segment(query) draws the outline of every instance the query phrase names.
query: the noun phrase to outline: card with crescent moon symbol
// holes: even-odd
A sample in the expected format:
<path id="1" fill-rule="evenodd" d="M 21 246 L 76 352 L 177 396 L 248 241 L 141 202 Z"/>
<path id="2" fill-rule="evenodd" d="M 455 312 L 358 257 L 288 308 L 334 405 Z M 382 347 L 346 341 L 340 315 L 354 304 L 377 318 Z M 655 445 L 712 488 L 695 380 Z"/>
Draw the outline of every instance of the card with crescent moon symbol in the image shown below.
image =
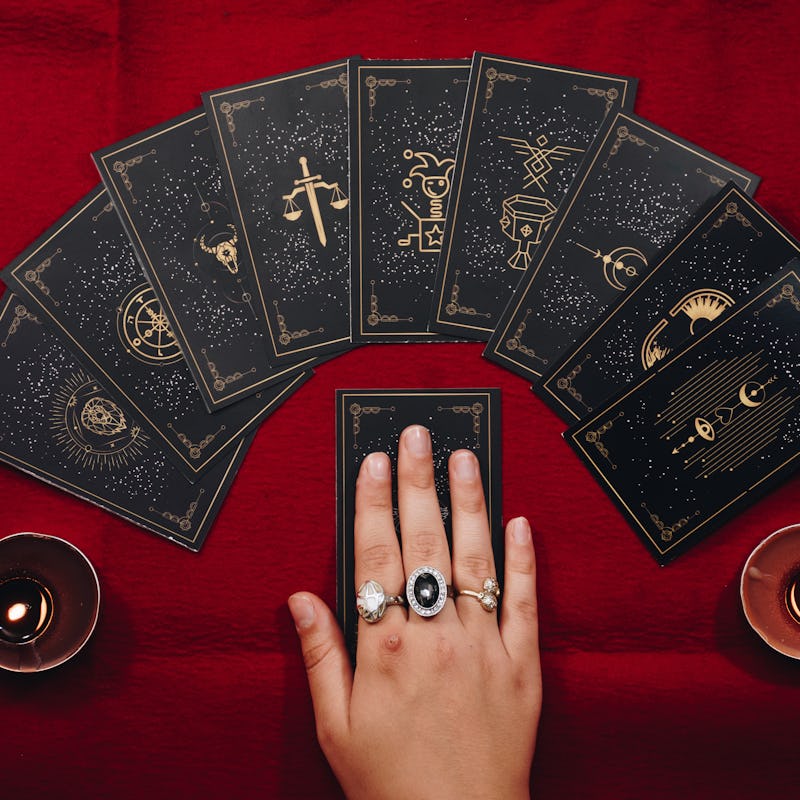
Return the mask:
<path id="1" fill-rule="evenodd" d="M 543 376 L 581 335 L 652 270 L 660 254 L 692 219 L 730 181 L 751 196 L 758 184 L 758 177 L 627 111 L 609 115 L 589 150 L 565 198 L 547 230 L 531 264 L 511 297 L 484 351 L 485 357 L 537 384 Z"/>
<path id="2" fill-rule="evenodd" d="M 512 293 L 529 264 L 590 145 L 608 114 L 634 106 L 637 79 L 604 73 L 584 71 L 476 52 L 473 56 L 445 226 L 429 318 L 430 330 L 459 338 L 487 341 Z"/>
<path id="3" fill-rule="evenodd" d="M 270 366 L 261 318 L 256 312 L 252 269 L 227 204 L 206 115 L 200 108 L 92 154 L 93 158 L 139 260 L 200 391 L 208 411 L 213 412 L 288 378 L 314 364 L 314 360 L 278 368 Z M 140 164 L 124 167 L 143 153 L 149 154 Z"/>
<path id="4" fill-rule="evenodd" d="M 719 322 L 746 295 L 793 257 L 800 255 L 800 243 L 761 207 L 734 184 L 727 185 L 658 257 L 650 273 L 626 293 L 550 367 L 535 391 L 569 424 L 585 417 L 604 400 L 677 351 L 684 344 Z"/>
<path id="5" fill-rule="evenodd" d="M 795 257 L 757 289 L 737 299 L 714 326 L 690 338 L 683 348 L 660 359 L 631 385 L 600 405 L 564 436 L 657 560 L 664 564 L 688 549 L 787 478 L 800 466 L 800 258 Z"/>
<path id="6" fill-rule="evenodd" d="M 276 367 L 351 349 L 349 306 L 349 267 L 348 100 L 347 60 L 343 60 L 204 93 L 203 100 L 232 213 L 232 221 L 240 235 L 238 248 L 253 266 L 255 284 L 253 306 L 265 329 L 268 359 Z"/>
<path id="7" fill-rule="evenodd" d="M 252 440 L 252 434 L 237 440 L 220 460 L 193 483 L 186 479 L 167 455 L 163 445 L 125 401 L 105 388 L 75 357 L 43 321 L 44 315 L 9 290 L 0 302 L 0 460 L 47 483 L 82 498 L 130 522 L 193 551 L 200 550 Z"/>
<path id="8" fill-rule="evenodd" d="M 448 458 L 453 451 L 463 448 L 473 451 L 479 462 L 492 538 L 497 576 L 503 574 L 503 540 L 501 474 L 501 390 L 493 388 L 467 389 L 380 389 L 336 390 L 337 470 L 337 614 L 351 656 L 355 655 L 358 619 L 354 598 L 355 592 L 353 537 L 355 486 L 361 462 L 370 452 L 386 452 L 391 458 L 395 476 L 398 440 L 404 428 L 413 424 L 423 424 L 429 429 L 432 441 L 435 483 L 445 532 L 450 540 L 452 522 L 448 474 Z M 393 492 L 393 508 L 395 527 L 399 535 L 400 523 L 395 485 Z M 400 587 L 385 587 L 388 592 L 394 592 Z"/>
<path id="9" fill-rule="evenodd" d="M 351 209 L 351 322 L 354 343 L 430 341 L 442 336 L 428 331 L 428 319 L 433 293 L 433 285 L 444 233 L 445 216 L 454 167 L 456 150 L 470 69 L 469 61 L 350 61 Z"/>
<path id="10" fill-rule="evenodd" d="M 130 242 L 105 189 L 101 186 L 87 195 L 2 272 L 2 279 L 18 294 L 27 308 L 50 326 L 87 369 L 135 413 L 142 426 L 192 482 L 235 447 L 243 435 L 251 431 L 311 376 L 308 370 L 210 414 L 182 354 L 181 347 L 153 289 L 145 279 Z M 135 175 L 130 175 L 134 193 L 139 190 Z"/>

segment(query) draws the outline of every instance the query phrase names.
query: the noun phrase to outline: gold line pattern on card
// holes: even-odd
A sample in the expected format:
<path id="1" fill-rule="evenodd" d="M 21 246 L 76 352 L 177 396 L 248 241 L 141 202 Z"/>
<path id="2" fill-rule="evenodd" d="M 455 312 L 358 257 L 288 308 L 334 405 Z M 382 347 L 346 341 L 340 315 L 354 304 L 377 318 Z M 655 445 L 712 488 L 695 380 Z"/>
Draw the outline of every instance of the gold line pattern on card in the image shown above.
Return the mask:
<path id="1" fill-rule="evenodd" d="M 525 179 L 524 188 L 528 188 L 535 183 L 541 191 L 545 191 L 545 186 L 548 182 L 547 175 L 554 169 L 552 161 L 562 161 L 576 153 L 586 152 L 580 148 L 569 147 L 564 145 L 547 146 L 549 141 L 546 135 L 542 134 L 537 137 L 535 145 L 531 145 L 527 139 L 504 136 L 499 136 L 498 139 L 510 142 L 516 153 L 525 157 L 523 164 L 525 171 Z"/>
<path id="2" fill-rule="evenodd" d="M 479 402 L 475 402 L 469 405 L 437 406 L 437 411 L 442 412 L 447 411 L 456 414 L 470 415 L 472 419 L 472 430 L 475 436 L 475 442 L 473 446 L 474 449 L 480 449 L 481 419 L 484 412 L 486 410 L 484 404 Z"/>
<path id="3" fill-rule="evenodd" d="M 796 311 L 800 311 L 800 299 L 794 294 L 794 287 L 790 284 L 784 284 L 778 293 L 771 298 L 764 306 L 754 312 L 754 316 L 758 317 L 763 311 L 772 309 L 778 304 L 786 300 L 790 302 Z"/>
<path id="4" fill-rule="evenodd" d="M 457 268 L 454 272 L 454 280 L 451 288 L 450 301 L 445 307 L 445 311 L 449 316 L 453 316 L 458 313 L 470 316 L 481 316 L 487 318 L 491 318 L 491 313 L 487 312 L 479 312 L 473 307 L 465 306 L 460 303 L 459 299 L 460 287 L 458 283 L 460 272 Z"/>
<path id="5" fill-rule="evenodd" d="M 624 412 L 620 412 L 597 429 L 588 431 L 584 435 L 585 441 L 595 447 L 599 454 L 609 462 L 612 470 L 616 470 L 617 466 L 612 460 L 610 456 L 610 452 L 602 441 L 602 437 L 610 430 L 614 427 L 615 422 L 619 419 L 624 417 Z"/>
<path id="6" fill-rule="evenodd" d="M 177 515 L 167 511 L 161 511 L 153 507 L 149 507 L 149 512 L 158 514 L 163 518 L 177 525 L 181 531 L 186 532 L 191 529 L 193 517 L 198 508 L 200 499 L 205 492 L 205 490 L 201 488 L 196 499 L 190 503 L 186 511 L 181 515 Z"/>
<path id="7" fill-rule="evenodd" d="M 279 305 L 277 300 L 273 300 L 273 305 L 275 309 L 276 319 L 279 329 L 279 335 L 278 340 L 282 346 L 287 346 L 293 341 L 310 336 L 314 334 L 324 332 L 324 326 L 313 330 L 303 328 L 295 331 L 290 331 L 286 323 L 285 316 L 279 311 Z"/>
<path id="8" fill-rule="evenodd" d="M 591 87 L 585 87 L 573 85 L 572 90 L 586 92 L 589 96 L 605 98 L 605 108 L 604 119 L 612 109 L 614 102 L 619 98 L 619 92 L 614 86 L 607 89 L 602 89 Z"/>
<path id="9" fill-rule="evenodd" d="M 604 255 L 600 249 L 592 249 L 580 243 L 572 241 L 576 246 L 592 254 L 593 258 L 601 260 L 603 276 L 606 282 L 613 288 L 619 291 L 624 291 L 629 287 L 621 281 L 619 276 L 623 274 L 628 278 L 633 279 L 639 276 L 640 272 L 632 262 L 639 262 L 642 267 L 648 267 L 647 257 L 637 248 L 627 246 L 618 247 Z"/>
<path id="10" fill-rule="evenodd" d="M 166 425 L 173 432 L 180 443 L 186 448 L 191 459 L 196 460 L 200 458 L 204 449 L 214 441 L 219 434 L 226 430 L 224 423 L 216 432 L 207 434 L 203 439 L 196 443 L 192 442 L 189 437 L 175 429 L 171 422 Z"/>
<path id="11" fill-rule="evenodd" d="M 417 159 L 402 182 L 404 188 L 409 189 L 413 187 L 415 178 L 419 179 L 420 188 L 428 207 L 421 215 L 402 199 L 401 204 L 416 222 L 416 231 L 398 240 L 399 247 L 410 247 L 415 241 L 418 252 L 441 252 L 444 231 L 445 202 L 450 190 L 451 175 L 455 165 L 454 158 L 440 158 L 432 153 L 407 149 L 402 154 L 406 160 Z"/>
<path id="12" fill-rule="evenodd" d="M 370 282 L 371 289 L 370 294 L 370 313 L 366 316 L 367 325 L 374 327 L 381 323 L 390 323 L 392 324 L 404 321 L 413 322 L 413 317 L 400 317 L 395 314 L 387 314 L 379 312 L 379 299 L 375 287 L 376 282 L 373 278 Z"/>
<path id="13" fill-rule="evenodd" d="M 702 239 L 707 239 L 709 234 L 714 230 L 720 229 L 725 222 L 731 219 L 734 219 L 741 224 L 743 228 L 752 229 L 758 237 L 764 236 L 740 210 L 736 202 L 729 202 L 726 206 L 724 213 L 716 219 L 710 228 L 702 234 Z"/>
<path id="14" fill-rule="evenodd" d="M 619 151 L 621 145 L 625 142 L 630 142 L 640 147 L 647 147 L 651 149 L 655 152 L 659 152 L 659 146 L 650 144 L 643 138 L 631 132 L 627 126 L 623 125 L 617 128 L 615 140 L 602 167 L 607 168 L 610 161 Z"/>
<path id="15" fill-rule="evenodd" d="M 539 356 L 536 351 L 522 343 L 522 337 L 527 327 L 527 319 L 532 312 L 532 308 L 527 308 L 525 314 L 516 329 L 513 336 L 506 340 L 505 345 L 507 350 L 514 352 L 515 351 L 530 358 L 540 361 L 545 365 L 549 363 L 549 359 Z"/>
<path id="16" fill-rule="evenodd" d="M 138 201 L 134 195 L 133 190 L 133 183 L 128 173 L 131 168 L 140 164 L 148 157 L 156 154 L 156 149 L 151 149 L 149 152 L 134 156 L 124 161 L 120 160 L 114 161 L 112 167 L 114 172 L 116 172 L 120 177 L 126 190 L 128 191 L 132 204 L 136 205 Z"/>
<path id="17" fill-rule="evenodd" d="M 374 122 L 374 112 L 377 102 L 377 89 L 385 87 L 394 87 L 398 85 L 409 85 L 412 83 L 411 79 L 378 78 L 372 75 L 365 76 L 364 83 L 368 91 L 369 122 Z"/>
<path id="18" fill-rule="evenodd" d="M 587 353 L 585 357 L 566 375 L 557 380 L 556 385 L 559 390 L 564 391 L 577 402 L 584 406 L 590 413 L 593 409 L 584 402 L 582 394 L 575 388 L 573 383 L 575 379 L 582 371 L 583 364 L 592 359 L 591 353 Z"/>
<path id="19" fill-rule="evenodd" d="M 700 168 L 696 168 L 696 173 L 704 176 L 714 185 L 720 188 L 725 187 L 725 180 L 716 175 L 706 172 Z"/>
<path id="20" fill-rule="evenodd" d="M 38 325 L 42 324 L 40 320 L 33 314 L 29 312 L 25 306 L 21 304 L 17 304 L 14 308 L 14 317 L 11 322 L 5 338 L 0 344 L 3 348 L 7 347 L 7 342 L 18 330 L 23 321 L 31 321 Z"/>
<path id="21" fill-rule="evenodd" d="M 512 83 L 518 80 L 529 83 L 533 80 L 530 76 L 524 77 L 511 73 L 498 71 L 495 67 L 489 67 L 485 72 L 485 76 L 487 81 L 485 91 L 483 113 L 488 113 L 488 104 L 494 94 L 495 85 L 498 81 Z"/>
<path id="22" fill-rule="evenodd" d="M 358 438 L 361 431 L 361 417 L 364 415 L 376 415 L 385 412 L 395 412 L 396 406 L 383 407 L 370 405 L 368 406 L 363 406 L 357 403 L 352 403 L 348 409 L 351 416 L 353 440 L 354 440 L 353 449 L 359 449 Z"/>
<path id="23" fill-rule="evenodd" d="M 324 89 L 335 88 L 339 88 L 342 90 L 344 98 L 347 99 L 349 91 L 348 86 L 348 77 L 347 72 L 341 72 L 337 78 L 325 80 L 315 84 L 306 84 L 305 89 L 309 91 L 314 88 L 320 88 Z"/>
<path id="24" fill-rule="evenodd" d="M 219 111 L 225 117 L 226 125 L 231 137 L 231 143 L 234 148 L 238 147 L 238 143 L 235 136 L 236 127 L 234 118 L 234 114 L 240 110 L 249 108 L 254 103 L 258 102 L 265 103 L 265 97 L 261 96 L 257 98 L 238 101 L 232 103 L 228 101 L 224 101 L 219 104 Z"/>
<path id="25" fill-rule="evenodd" d="M 145 283 L 137 286 L 129 292 L 116 308 L 116 321 L 117 333 L 124 350 L 131 356 L 145 363 L 161 366 L 173 363 L 182 359 L 181 349 L 157 298 L 149 284 Z"/>
<path id="26" fill-rule="evenodd" d="M 60 301 L 52 297 L 50 288 L 45 283 L 42 279 L 42 275 L 51 265 L 54 258 L 62 253 L 62 249 L 59 246 L 52 255 L 43 260 L 39 265 L 32 269 L 29 269 L 24 272 L 24 278 L 28 283 L 32 283 L 41 292 L 43 296 L 50 298 L 56 307 L 60 306 Z"/>
<path id="27" fill-rule="evenodd" d="M 693 518 L 700 515 L 700 511 L 696 510 L 688 516 L 681 517 L 678 521 L 669 526 L 665 524 L 658 514 L 650 510 L 651 509 L 643 501 L 640 505 L 648 515 L 650 520 L 659 532 L 660 537 L 663 541 L 668 542 L 672 540 L 675 534 L 688 524 Z"/>
<path id="28" fill-rule="evenodd" d="M 92 220 L 96 223 L 103 214 L 112 212 L 114 207 L 113 202 L 109 201 L 98 213 L 92 216 Z"/>
<path id="29" fill-rule="evenodd" d="M 230 375 L 223 377 L 214 362 L 209 359 L 206 347 L 201 349 L 201 353 L 205 359 L 208 370 L 213 380 L 213 389 L 219 393 L 223 392 L 227 386 L 240 380 L 248 374 L 252 374 L 256 372 L 255 365 L 245 372 L 236 371 Z"/>

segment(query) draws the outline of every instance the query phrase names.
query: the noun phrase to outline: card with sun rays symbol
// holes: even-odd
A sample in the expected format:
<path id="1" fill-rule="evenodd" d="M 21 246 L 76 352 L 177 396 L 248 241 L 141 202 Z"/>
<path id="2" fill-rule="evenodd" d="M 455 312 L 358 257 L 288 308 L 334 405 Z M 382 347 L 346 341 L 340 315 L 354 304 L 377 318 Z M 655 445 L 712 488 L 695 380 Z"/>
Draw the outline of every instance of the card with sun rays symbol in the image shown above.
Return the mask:
<path id="1" fill-rule="evenodd" d="M 677 351 L 684 344 L 718 322 L 748 293 L 800 252 L 800 243 L 761 207 L 734 184 L 728 184 L 657 258 L 650 273 L 631 289 L 567 350 L 565 355 L 551 367 L 535 390 L 568 423 L 585 417 L 601 402 Z"/>
<path id="2" fill-rule="evenodd" d="M 758 186 L 758 177 L 627 111 L 610 114 L 586 155 L 565 198 L 536 251 L 535 256 L 506 307 L 484 351 L 485 357 L 536 383 L 577 338 L 626 292 L 651 271 L 660 251 L 670 243 L 697 212 L 731 180 L 750 196 Z"/>
<path id="3" fill-rule="evenodd" d="M 691 339 L 683 349 L 654 363 L 636 382 L 602 404 L 564 436 L 658 561 L 664 564 L 699 541 L 792 474 L 800 464 L 800 259 L 794 258 L 777 273 L 726 311 L 717 324 Z"/>

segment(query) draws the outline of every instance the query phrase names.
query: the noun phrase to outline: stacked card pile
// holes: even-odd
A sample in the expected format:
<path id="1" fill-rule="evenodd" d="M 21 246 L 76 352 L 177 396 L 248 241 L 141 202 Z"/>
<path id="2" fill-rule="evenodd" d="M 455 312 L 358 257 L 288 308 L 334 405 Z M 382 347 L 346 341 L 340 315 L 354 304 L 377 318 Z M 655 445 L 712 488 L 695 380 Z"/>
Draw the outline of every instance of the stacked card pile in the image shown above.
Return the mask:
<path id="1" fill-rule="evenodd" d="M 471 61 L 340 61 L 202 94 L 203 107 L 93 154 L 104 185 L 82 200 L 2 273 L 11 290 L 0 303 L 2 414 L 0 458 L 192 549 L 199 549 L 258 425 L 309 378 L 314 364 L 363 343 L 474 339 L 488 341 L 484 356 L 519 374 L 570 424 L 569 440 L 659 560 L 668 560 L 791 472 L 798 456 L 800 270 L 791 262 L 800 245 L 751 199 L 759 178 L 633 114 L 636 79 L 476 53 Z"/>

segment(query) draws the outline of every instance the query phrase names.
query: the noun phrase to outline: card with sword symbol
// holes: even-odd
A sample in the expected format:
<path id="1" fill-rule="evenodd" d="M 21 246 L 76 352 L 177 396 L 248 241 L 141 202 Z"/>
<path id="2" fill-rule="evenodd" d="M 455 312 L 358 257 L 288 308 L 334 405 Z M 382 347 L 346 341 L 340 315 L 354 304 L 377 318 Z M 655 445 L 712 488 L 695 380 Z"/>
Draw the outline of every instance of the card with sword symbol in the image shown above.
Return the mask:
<path id="1" fill-rule="evenodd" d="M 205 93 L 203 99 L 235 226 L 240 233 L 242 254 L 253 265 L 254 287 L 252 304 L 267 333 L 267 355 L 275 367 L 352 348 L 349 315 L 348 79 L 346 59 Z"/>

